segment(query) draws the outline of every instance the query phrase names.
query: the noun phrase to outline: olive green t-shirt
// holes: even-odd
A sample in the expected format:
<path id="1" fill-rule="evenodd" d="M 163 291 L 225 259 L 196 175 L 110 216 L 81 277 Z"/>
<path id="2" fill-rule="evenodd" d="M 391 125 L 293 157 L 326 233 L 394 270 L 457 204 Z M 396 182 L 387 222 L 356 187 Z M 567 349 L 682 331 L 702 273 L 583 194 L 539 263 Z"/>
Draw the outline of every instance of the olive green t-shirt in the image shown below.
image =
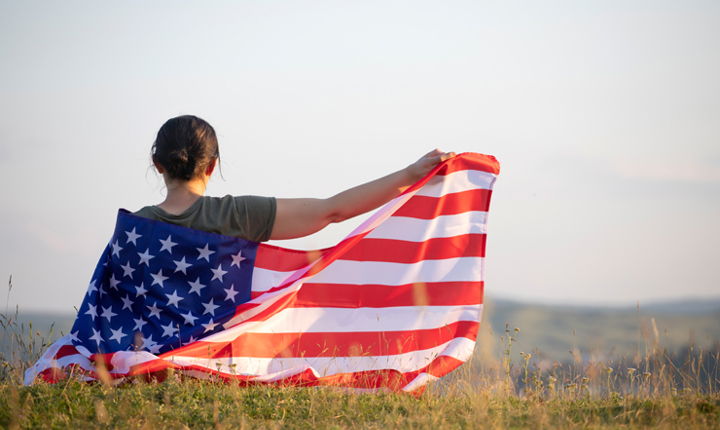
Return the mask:
<path id="1" fill-rule="evenodd" d="M 272 197 L 246 196 L 236 196 L 227 195 L 223 198 L 202 196 L 190 207 L 181 214 L 173 215 L 156 206 L 147 206 L 134 213 L 138 216 L 162 222 L 178 225 L 203 231 L 241 238 L 252 241 L 260 242 L 269 240 L 271 235 L 276 213 L 276 200 Z"/>

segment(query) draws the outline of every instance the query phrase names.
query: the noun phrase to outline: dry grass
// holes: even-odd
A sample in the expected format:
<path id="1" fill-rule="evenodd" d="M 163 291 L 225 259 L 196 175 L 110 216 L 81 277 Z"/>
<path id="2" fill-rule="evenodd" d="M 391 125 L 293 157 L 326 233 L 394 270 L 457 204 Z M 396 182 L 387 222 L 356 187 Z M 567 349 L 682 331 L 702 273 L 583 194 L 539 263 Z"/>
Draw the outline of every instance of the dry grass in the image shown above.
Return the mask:
<path id="1" fill-rule="evenodd" d="M 356 394 L 336 388 L 256 387 L 243 388 L 217 382 L 168 377 L 163 383 L 126 384 L 118 387 L 84 383 L 73 377 L 55 385 L 38 383 L 31 387 L 21 386 L 23 373 L 49 343 L 30 327 L 30 337 L 22 335 L 26 328 L 17 325 L 17 309 L 14 315 L 0 317 L 8 344 L 4 343 L 0 360 L 0 426 L 7 428 L 324 428 L 483 428 L 716 428 L 720 427 L 719 353 L 692 348 L 678 355 L 668 353 L 652 333 L 639 336 L 637 345 L 624 354 L 595 352 L 590 354 L 570 349 L 568 363 L 542 362 L 537 352 L 517 354 L 517 344 L 522 332 L 508 327 L 500 334 L 482 336 L 476 355 L 458 370 L 432 385 L 418 398 L 402 394 Z"/>

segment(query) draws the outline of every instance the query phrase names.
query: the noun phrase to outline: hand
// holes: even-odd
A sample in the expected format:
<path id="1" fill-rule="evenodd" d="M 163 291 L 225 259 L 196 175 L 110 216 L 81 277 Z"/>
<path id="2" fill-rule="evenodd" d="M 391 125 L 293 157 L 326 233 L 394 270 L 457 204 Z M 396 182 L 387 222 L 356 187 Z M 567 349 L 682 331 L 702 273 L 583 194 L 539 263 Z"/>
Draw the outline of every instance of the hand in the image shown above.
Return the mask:
<path id="1" fill-rule="evenodd" d="M 456 156 L 455 152 L 446 153 L 439 150 L 435 149 L 422 157 L 407 168 L 413 183 L 421 179 L 426 175 L 438 164 Z"/>

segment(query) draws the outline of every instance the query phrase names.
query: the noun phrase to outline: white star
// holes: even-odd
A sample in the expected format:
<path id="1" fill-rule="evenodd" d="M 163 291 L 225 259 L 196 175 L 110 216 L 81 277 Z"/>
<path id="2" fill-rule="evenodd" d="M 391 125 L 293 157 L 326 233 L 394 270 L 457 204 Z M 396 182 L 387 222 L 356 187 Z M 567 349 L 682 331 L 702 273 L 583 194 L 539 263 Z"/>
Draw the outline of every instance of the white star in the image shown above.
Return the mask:
<path id="1" fill-rule="evenodd" d="M 210 313 L 213 317 L 214 315 L 215 317 L 214 310 L 221 306 L 215 305 L 213 304 L 214 299 L 212 299 L 206 304 L 202 304 L 205 308 L 205 313 L 204 311 L 203 315 Z"/>
<path id="2" fill-rule="evenodd" d="M 222 281 L 223 283 L 223 277 L 227 272 L 222 269 L 221 264 L 218 264 L 218 265 L 217 269 L 211 269 L 211 270 L 214 274 L 212 279 L 211 280 L 219 279 L 221 283 Z"/>
<path id="3" fill-rule="evenodd" d="M 77 335 L 79 332 L 79 330 L 78 330 L 74 332 L 69 334 L 71 340 L 75 341 L 79 341 L 79 337 L 78 339 Z"/>
<path id="4" fill-rule="evenodd" d="M 124 273 L 123 275 L 124 277 L 126 276 L 131 278 L 132 280 L 132 272 L 134 272 L 136 270 L 130 266 L 130 262 L 128 261 L 125 266 L 119 266 L 123 269 Z"/>
<path id="5" fill-rule="evenodd" d="M 192 315 L 192 312 L 188 312 L 188 314 L 187 315 L 181 314 L 181 316 L 185 319 L 184 323 L 189 325 L 194 326 L 194 322 L 197 318 Z"/>
<path id="6" fill-rule="evenodd" d="M 183 298 L 177 295 L 177 291 L 178 290 L 174 291 L 172 295 L 167 295 L 166 293 L 166 298 L 167 296 L 168 300 L 167 306 L 174 305 L 177 309 L 179 300 L 183 300 Z"/>
<path id="7" fill-rule="evenodd" d="M 206 287 L 206 286 L 200 283 L 199 281 L 199 277 L 193 282 L 189 282 L 190 286 L 191 284 L 191 289 L 188 294 L 195 292 L 196 294 L 201 295 L 201 290 Z"/>
<path id="8" fill-rule="evenodd" d="M 127 231 L 125 232 L 128 237 L 126 244 L 131 242 L 134 244 L 133 245 L 137 246 L 136 242 L 137 238 L 141 237 L 141 235 L 140 234 L 136 234 L 136 230 L 134 227 L 131 232 Z"/>
<path id="9" fill-rule="evenodd" d="M 191 335 L 187 343 L 185 344 L 190 344 L 196 341 L 197 339 L 193 338 L 195 337 Z"/>
<path id="10" fill-rule="evenodd" d="M 242 256 L 242 251 L 239 251 L 238 254 L 234 255 L 232 255 L 233 262 L 232 262 L 230 267 L 234 266 L 232 265 L 237 265 L 238 269 L 239 268 L 241 267 L 240 263 L 244 260 L 246 259 L 246 258 Z"/>
<path id="11" fill-rule="evenodd" d="M 234 284 L 232 284 L 230 288 L 223 291 L 225 291 L 227 295 L 225 300 L 232 300 L 233 303 L 235 303 L 235 296 L 240 292 L 235 291 L 234 288 Z"/>
<path id="12" fill-rule="evenodd" d="M 185 257 L 183 257 L 182 260 L 178 261 L 173 261 L 176 265 L 177 266 L 175 270 L 175 272 L 182 271 L 187 276 L 186 269 L 191 266 L 191 264 L 187 263 L 186 264 Z"/>
<path id="13" fill-rule="evenodd" d="M 112 251 L 112 255 L 116 255 L 119 259 L 119 253 L 123 248 L 119 246 L 119 244 L 117 240 L 116 241 L 115 243 L 111 245 L 113 249 Z"/>
<path id="14" fill-rule="evenodd" d="M 97 343 L 98 348 L 102 341 L 102 337 L 99 331 L 98 331 L 94 328 L 92 328 L 94 334 L 88 339 L 93 340 Z"/>
<path id="15" fill-rule="evenodd" d="M 85 313 L 88 314 L 91 316 L 92 321 L 94 321 L 94 318 L 97 317 L 97 313 L 96 306 L 94 306 L 90 304 L 88 304 L 89 308 L 89 310 Z"/>
<path id="16" fill-rule="evenodd" d="M 156 343 L 149 346 L 148 347 L 148 351 L 153 354 L 155 354 L 159 353 L 160 348 L 161 350 L 162 345 Z"/>
<path id="17" fill-rule="evenodd" d="M 136 293 L 136 297 L 142 296 L 145 297 L 145 296 L 148 291 L 144 287 L 144 283 L 140 283 L 142 284 L 138 287 L 135 287 L 137 291 Z"/>
<path id="18" fill-rule="evenodd" d="M 178 244 L 174 242 L 172 242 L 171 238 L 170 234 L 166 240 L 159 239 L 162 244 L 160 251 L 161 252 L 164 250 L 166 250 L 172 254 L 172 247 Z"/>
<path id="19" fill-rule="evenodd" d="M 163 337 L 172 337 L 177 329 L 173 324 L 171 321 L 167 326 L 162 326 L 163 330 Z"/>
<path id="20" fill-rule="evenodd" d="M 137 319 L 133 319 L 135 323 L 135 328 L 134 326 L 133 330 L 138 330 L 142 331 L 142 327 L 148 323 L 141 318 L 143 317 L 141 317 Z"/>
<path id="21" fill-rule="evenodd" d="M 146 264 L 146 266 L 149 266 L 149 260 L 153 258 L 154 258 L 154 256 L 149 254 L 149 249 L 150 248 L 146 249 L 144 253 L 142 253 L 138 252 L 140 259 L 139 265 Z"/>
<path id="22" fill-rule="evenodd" d="M 211 331 L 215 329 L 215 327 L 219 325 L 218 323 L 214 323 L 212 319 L 206 324 L 201 324 L 205 329 L 205 333 L 209 331 Z"/>
<path id="23" fill-rule="evenodd" d="M 156 275 L 151 273 L 152 278 L 153 276 L 153 281 L 151 285 L 159 284 L 161 288 L 165 288 L 163 282 L 169 278 L 164 276 L 161 274 L 162 270 L 161 268 Z"/>
<path id="24" fill-rule="evenodd" d="M 129 308 L 132 312 L 132 308 L 133 302 L 129 297 L 129 295 L 126 295 L 126 297 L 121 299 L 123 302 L 123 306 L 122 310 L 128 309 Z"/>
<path id="25" fill-rule="evenodd" d="M 116 330 L 112 329 L 111 328 L 112 335 L 110 338 L 110 339 L 115 340 L 119 343 L 121 342 L 121 338 L 125 336 L 127 336 L 127 334 L 123 333 L 121 329 Z"/>
<path id="26" fill-rule="evenodd" d="M 110 288 L 118 289 L 117 287 L 120 282 L 120 280 L 117 280 L 113 274 L 110 280 Z"/>
<path id="27" fill-rule="evenodd" d="M 147 307 L 150 311 L 150 317 L 155 316 L 159 319 L 160 317 L 160 313 L 162 310 L 158 308 L 157 307 L 157 303 L 155 303 L 151 306 L 147 306 Z"/>
<path id="28" fill-rule="evenodd" d="M 198 260 L 199 260 L 203 258 L 207 260 L 209 263 L 209 256 L 214 253 L 216 252 L 214 251 L 209 250 L 209 246 L 207 243 L 204 248 L 196 248 L 200 254 L 199 258 L 198 256 Z"/>
<path id="29" fill-rule="evenodd" d="M 110 322 L 112 317 L 118 315 L 112 312 L 112 306 L 107 307 L 109 308 L 102 307 L 103 311 L 101 315 L 103 317 L 107 318 L 108 322 Z"/>
<path id="30" fill-rule="evenodd" d="M 92 292 L 97 291 L 96 282 L 96 280 L 92 280 L 88 287 L 87 295 L 91 295 Z"/>
<path id="31" fill-rule="evenodd" d="M 142 337 L 141 339 L 143 343 L 143 347 L 147 349 L 152 348 L 156 343 L 152 338 L 152 333 L 151 335 L 147 337 L 148 338 Z"/>

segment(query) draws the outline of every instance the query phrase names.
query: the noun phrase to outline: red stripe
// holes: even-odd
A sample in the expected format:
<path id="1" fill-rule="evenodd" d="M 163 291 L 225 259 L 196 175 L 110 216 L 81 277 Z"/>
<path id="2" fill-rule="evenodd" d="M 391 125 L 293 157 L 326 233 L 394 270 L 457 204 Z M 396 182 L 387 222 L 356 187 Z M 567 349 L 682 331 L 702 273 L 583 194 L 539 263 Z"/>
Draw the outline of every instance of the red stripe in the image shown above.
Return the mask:
<path id="1" fill-rule="evenodd" d="M 64 357 L 72 355 L 79 354 L 77 350 L 74 346 L 75 345 L 64 345 L 59 348 L 57 352 L 53 358 L 56 359 L 60 359 Z"/>
<path id="2" fill-rule="evenodd" d="M 402 286 L 335 284 L 311 283 L 304 284 L 296 296 L 295 300 L 290 302 L 289 307 L 299 308 L 304 307 L 324 307 L 347 308 L 370 307 L 374 308 L 423 305 L 432 306 L 454 306 L 483 304 L 484 282 L 454 282 L 420 283 Z M 252 298 L 260 296 L 264 292 L 252 292 Z"/>
<path id="3" fill-rule="evenodd" d="M 474 153 L 461 153 L 452 159 L 440 164 L 440 168 L 436 174 L 442 176 L 458 171 L 469 170 L 475 170 L 495 174 L 499 174 L 500 166 L 498 161 L 494 156 Z"/>
<path id="4" fill-rule="evenodd" d="M 495 174 L 499 174 L 499 164 L 495 157 L 487 155 L 470 153 L 462 153 L 451 159 L 439 164 L 422 179 L 404 191 L 403 194 L 412 192 L 422 187 L 434 176 L 444 176 L 458 171 L 475 170 Z"/>
<path id="5" fill-rule="evenodd" d="M 323 251 L 321 255 L 313 265 L 306 271 L 299 271 L 293 274 L 282 284 L 271 288 L 258 295 L 251 295 L 251 299 L 267 294 L 277 292 L 286 289 L 300 279 L 313 276 L 318 273 L 350 249 L 367 235 L 367 231 L 365 233 L 347 238 L 334 247 Z M 243 321 L 259 321 L 268 318 L 281 309 L 285 305 L 291 302 L 295 295 L 294 291 L 282 297 L 263 311 L 252 317 L 246 319 Z M 226 327 L 230 327 L 236 324 L 237 319 L 240 315 L 257 307 L 260 303 L 251 302 L 242 303 L 235 308 L 235 317 L 226 323 Z"/>
<path id="6" fill-rule="evenodd" d="M 402 372 L 392 369 L 387 369 L 357 372 L 341 373 L 318 378 L 309 370 L 275 382 L 280 385 L 302 385 L 311 386 L 324 385 L 343 386 L 368 389 L 387 388 L 394 391 L 398 391 L 411 382 L 422 373 L 427 373 L 434 376 L 439 376 L 449 373 L 464 363 L 453 357 L 441 355 L 432 360 L 426 367 L 410 372 Z M 247 383 L 253 383 L 250 379 Z"/>
<path id="7" fill-rule="evenodd" d="M 365 238 L 337 259 L 341 260 L 384 262 L 411 264 L 426 260 L 435 260 L 465 257 L 485 257 L 486 234 L 468 234 L 459 236 L 443 238 L 432 238 L 422 242 L 414 242 L 386 239 Z"/>
<path id="8" fill-rule="evenodd" d="M 432 360 L 427 366 L 417 370 L 405 373 L 392 369 L 387 369 L 357 372 L 341 373 L 318 378 L 309 370 L 272 383 L 274 384 L 294 386 L 300 385 L 311 386 L 342 386 L 369 389 L 386 388 L 397 392 L 414 380 L 418 375 L 425 373 L 440 377 L 458 368 L 464 362 L 452 357 L 441 355 Z M 248 385 L 254 382 L 239 375 L 238 377 L 228 377 L 224 379 L 246 379 L 240 385 Z M 424 389 L 424 386 L 411 393 L 420 395 Z"/>
<path id="9" fill-rule="evenodd" d="M 277 271 L 287 272 L 300 269 L 317 260 L 324 254 L 331 250 L 332 248 L 314 251 L 306 251 L 286 249 L 266 244 L 260 244 L 257 250 L 255 266 L 260 268 Z"/>
<path id="10" fill-rule="evenodd" d="M 383 285 L 347 285 L 315 283 L 308 283 L 304 284 L 289 307 L 298 308 L 311 308 L 315 307 L 332 308 L 355 308 L 368 307 L 375 308 L 409 306 L 451 306 L 474 305 L 483 304 L 483 282 L 438 282 L 436 283 L 420 283 L 391 287 Z"/>
<path id="11" fill-rule="evenodd" d="M 361 235 L 348 238 L 326 253 L 308 272 L 304 277 L 308 277 L 321 271 L 335 260 L 337 254 L 343 259 L 347 253 L 351 256 L 355 253 L 364 251 L 355 251 L 356 247 L 364 248 L 363 242 L 370 240 Z M 476 234 L 469 234 L 450 238 L 450 242 L 457 240 L 454 249 L 469 253 L 479 252 L 484 255 L 484 235 Z M 267 319 L 284 307 L 290 305 L 295 299 L 297 293 L 289 293 L 256 315 L 243 321 L 259 321 Z M 235 316 L 226 327 L 230 327 L 238 322 L 237 317 L 259 305 L 259 303 L 247 302 L 236 307 Z M 251 294 L 252 299 L 271 292 L 275 292 L 286 288 L 294 282 L 294 278 L 281 285 L 260 293 Z M 393 241 L 404 247 L 403 252 L 408 252 L 411 247 L 423 247 L 422 243 L 416 243 L 400 241 Z M 400 251 L 393 257 L 386 255 L 387 258 L 401 260 L 407 258 L 413 259 L 418 257 L 417 253 L 404 256 Z M 450 250 L 445 251 L 436 246 L 434 251 L 426 251 L 430 255 L 440 256 L 446 252 L 454 252 Z M 426 243 L 435 244 L 434 239 L 429 239 Z M 376 251 L 387 253 L 388 251 L 379 249 Z M 475 246 L 468 246 L 473 242 Z M 447 238 L 437 238 L 442 240 Z"/>
<path id="12" fill-rule="evenodd" d="M 369 389 L 385 388 L 395 391 L 399 391 L 422 373 L 427 373 L 434 376 L 441 377 L 459 367 L 464 362 L 450 356 L 440 355 L 431 361 L 428 365 L 416 370 L 404 373 L 393 369 L 384 369 L 356 372 L 340 373 L 322 377 L 318 377 L 309 369 L 274 382 L 272 384 L 295 386 L 340 386 Z M 178 370 L 191 371 L 208 374 L 216 374 L 225 381 L 234 381 L 242 386 L 259 383 L 254 376 L 246 375 L 233 375 L 217 372 L 217 370 L 198 365 L 179 366 L 163 359 L 159 359 L 133 366 L 128 374 L 110 373 L 109 376 L 113 377 L 153 375 L 160 381 L 167 376 L 166 369 L 173 368 Z M 56 383 L 63 377 L 57 374 L 58 368 L 49 368 L 39 374 L 51 383 Z M 88 371 L 85 375 L 93 377 L 99 376 L 94 372 Z M 173 356 L 169 354 L 163 358 L 169 359 Z M 420 388 L 418 392 L 422 392 L 423 388 Z"/>
<path id="13" fill-rule="evenodd" d="M 491 190 L 483 189 L 475 189 L 460 192 L 447 194 L 441 197 L 421 196 L 416 195 L 411 198 L 392 215 L 397 216 L 416 218 L 429 220 L 444 215 L 454 215 L 471 211 L 488 211 L 492 192 Z"/>
<path id="14" fill-rule="evenodd" d="M 478 334 L 479 323 L 475 321 L 460 321 L 442 327 L 433 329 L 377 332 L 373 331 L 364 332 L 276 333 L 243 333 L 232 341 L 225 343 L 214 343 L 199 341 L 181 349 L 174 351 L 172 355 L 180 355 L 184 357 L 211 358 L 245 357 L 258 358 L 339 357 L 380 356 L 395 355 L 434 348 L 455 338 L 464 337 L 474 341 Z"/>
<path id="15" fill-rule="evenodd" d="M 36 377 L 40 377 L 44 379 L 46 383 L 54 384 L 66 378 L 65 370 L 55 367 L 49 367 L 38 373 Z"/>
<path id="16" fill-rule="evenodd" d="M 385 369 L 366 371 L 342 373 L 318 377 L 309 369 L 282 379 L 268 383 L 284 386 L 339 386 L 368 389 L 386 388 L 393 391 L 398 391 L 414 380 L 418 375 L 425 373 L 435 376 L 440 377 L 458 368 L 464 362 L 450 356 L 440 355 L 431 361 L 428 365 L 414 371 L 402 372 L 392 369 Z M 192 365 L 182 367 L 183 370 L 193 370 L 210 374 L 216 374 L 226 381 L 235 381 L 241 386 L 247 386 L 259 383 L 256 379 L 247 375 L 233 375 L 220 373 L 213 369 L 209 369 L 202 366 Z M 423 388 L 419 388 L 414 394 L 422 392 Z M 132 372 L 136 374 L 143 372 Z"/>

